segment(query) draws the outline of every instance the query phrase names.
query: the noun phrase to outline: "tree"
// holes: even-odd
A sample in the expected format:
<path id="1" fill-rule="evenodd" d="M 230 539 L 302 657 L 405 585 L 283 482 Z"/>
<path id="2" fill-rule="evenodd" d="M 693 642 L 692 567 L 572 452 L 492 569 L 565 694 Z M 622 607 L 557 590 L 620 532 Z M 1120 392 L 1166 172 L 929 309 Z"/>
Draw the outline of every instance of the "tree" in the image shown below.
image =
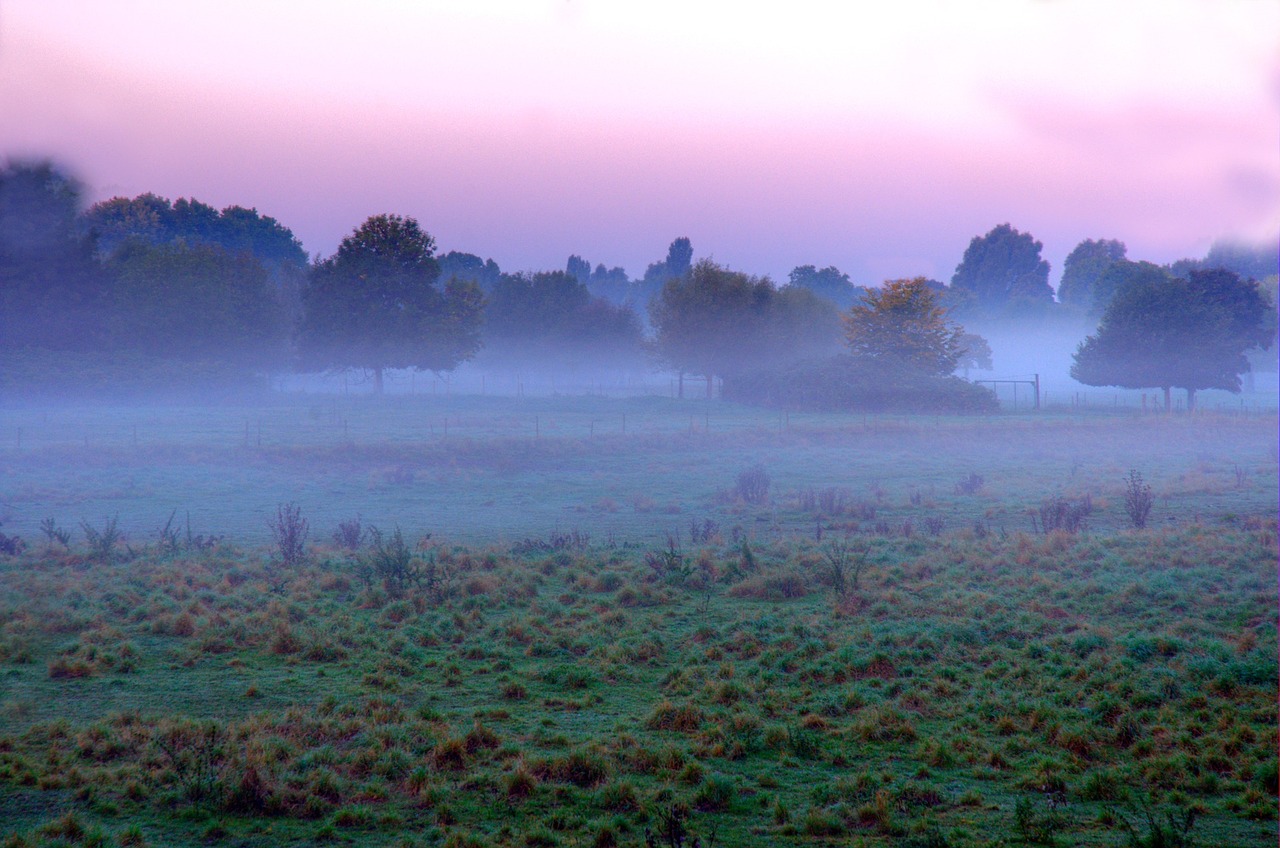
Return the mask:
<path id="1" fill-rule="evenodd" d="M 656 333 L 655 349 L 659 357 L 681 375 L 681 397 L 684 373 L 700 374 L 707 378 L 707 394 L 711 396 L 714 378 L 735 376 L 754 369 L 769 368 L 829 350 L 836 337 L 838 325 L 834 306 L 801 288 L 777 290 L 768 278 L 754 277 L 703 260 L 694 265 L 687 275 L 667 280 L 659 296 L 650 303 L 650 317 Z"/>
<path id="2" fill-rule="evenodd" d="M 795 267 L 789 274 L 789 286 L 804 288 L 832 302 L 841 310 L 847 309 L 862 298 L 867 290 L 852 283 L 848 275 L 832 265 L 818 270 L 813 264 Z"/>
<path id="3" fill-rule="evenodd" d="M 1043 245 L 1029 234 L 1017 230 L 1005 222 L 984 235 L 972 239 L 951 281 L 951 287 L 972 297 L 974 311 L 991 316 L 1046 307 L 1053 303 L 1053 292 L 1048 283 L 1049 265 L 1040 255 Z"/>
<path id="4" fill-rule="evenodd" d="M 971 368 L 989 370 L 993 368 L 992 350 L 986 339 L 977 334 L 965 332 L 959 337 L 959 343 L 961 350 L 958 367 L 963 370 L 966 379 Z"/>
<path id="5" fill-rule="evenodd" d="M 482 291 L 487 293 L 493 289 L 501 275 L 500 267 L 491 259 L 483 259 L 477 255 L 455 251 L 451 251 L 437 258 L 440 270 L 440 279 L 447 281 L 454 278 L 475 283 Z"/>
<path id="6" fill-rule="evenodd" d="M 690 240 L 686 237 L 681 237 L 674 240 L 669 246 L 666 258 L 662 261 L 650 264 L 647 268 L 642 279 L 635 285 L 635 299 L 637 303 L 648 304 L 662 291 L 664 285 L 670 280 L 685 277 L 691 272 L 693 251 Z"/>
<path id="7" fill-rule="evenodd" d="M 300 242 L 289 229 L 270 216 L 260 214 L 256 209 L 233 205 L 219 210 L 196 199 L 183 198 L 173 201 L 148 193 L 132 198 L 117 197 L 94 205 L 82 216 L 81 227 L 93 235 L 100 257 L 108 261 L 131 244 L 203 246 L 217 247 L 232 255 L 249 254 L 267 271 L 276 298 L 284 309 L 284 321 L 293 326 L 300 318 L 300 295 L 308 269 L 308 257 Z"/>
<path id="8" fill-rule="evenodd" d="M 946 310 L 939 306 L 937 297 L 923 277 L 887 281 L 882 288 L 869 291 L 861 305 L 854 306 L 843 316 L 846 340 L 852 354 L 860 358 L 908 363 L 929 374 L 944 376 L 954 372 L 964 353 L 975 345 L 962 343 L 964 329 L 946 319 Z"/>
<path id="9" fill-rule="evenodd" d="M 0 350 L 42 349 L 82 351 L 100 349 L 105 343 L 105 312 L 109 294 L 109 280 L 94 259 L 94 243 L 77 228 L 82 187 L 49 161 L 29 163 L 9 162 L 0 168 Z"/>
<path id="10" fill-rule="evenodd" d="M 572 365 L 587 359 L 594 361 L 638 358 L 641 347 L 642 335 L 638 318 L 630 308 L 592 297 L 584 283 L 564 272 L 540 272 L 533 274 L 503 275 L 494 288 L 487 309 L 485 333 L 487 349 L 496 356 L 511 359 L 561 360 L 560 365 Z"/>
<path id="11" fill-rule="evenodd" d="M 1092 312 L 1095 303 L 1094 291 L 1103 274 L 1113 265 L 1126 258 L 1126 245 L 1118 240 L 1098 240 L 1086 239 L 1078 244 L 1065 259 L 1062 278 L 1057 291 L 1057 297 L 1059 302 L 1082 313 Z"/>
<path id="12" fill-rule="evenodd" d="M 112 328 L 119 347 L 139 352 L 152 359 L 226 364 L 241 368 L 263 368 L 280 361 L 287 333 L 281 306 L 275 297 L 267 270 L 249 252 L 231 253 L 215 245 L 178 243 L 154 245 L 129 241 L 114 255 L 108 266 L 115 280 Z"/>
<path id="13" fill-rule="evenodd" d="M 1136 287 L 1161 283 L 1172 277 L 1167 270 L 1150 262 L 1122 259 L 1111 263 L 1093 283 L 1092 302 L 1087 314 L 1096 317 L 1104 314 L 1110 303 L 1119 292 Z"/>
<path id="14" fill-rule="evenodd" d="M 1086 337 L 1075 353 L 1070 376 L 1087 385 L 1163 389 L 1166 409 L 1171 409 L 1170 388 L 1186 388 L 1188 411 L 1195 408 L 1195 393 L 1202 388 L 1240 392 L 1240 375 L 1250 368 L 1245 352 L 1254 347 L 1268 348 L 1274 335 L 1269 302 L 1255 281 L 1243 281 L 1231 271 L 1192 271 L 1188 279 L 1145 277 L 1118 291 L 1103 315 L 1096 334 Z"/>
<path id="15" fill-rule="evenodd" d="M 373 370 L 376 392 L 382 393 L 384 368 L 414 367 L 438 371 L 449 370 L 473 356 L 479 348 L 483 295 L 474 283 L 453 278 L 441 289 L 436 284 L 440 271 L 434 255 L 435 242 L 413 218 L 386 214 L 372 216 L 342 241 L 336 253 L 315 266 L 303 296 L 304 314 L 299 343 L 305 360 L 319 367 L 358 367 Z"/>

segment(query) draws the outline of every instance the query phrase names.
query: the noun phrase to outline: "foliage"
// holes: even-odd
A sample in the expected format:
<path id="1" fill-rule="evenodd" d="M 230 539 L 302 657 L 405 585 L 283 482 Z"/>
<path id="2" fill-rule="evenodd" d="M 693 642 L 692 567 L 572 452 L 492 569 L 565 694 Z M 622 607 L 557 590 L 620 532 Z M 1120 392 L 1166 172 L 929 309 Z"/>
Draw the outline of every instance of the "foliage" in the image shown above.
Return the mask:
<path id="1" fill-rule="evenodd" d="M 493 259 L 483 259 L 477 255 L 455 251 L 451 251 L 437 257 L 440 273 L 440 279 L 447 281 L 455 278 L 459 280 L 473 283 L 486 293 L 492 290 L 501 276 L 501 269 Z"/>
<path id="2" fill-rule="evenodd" d="M 756 465 L 739 473 L 735 483 L 734 492 L 735 497 L 745 503 L 758 505 L 767 503 L 770 485 L 770 476 L 762 465 Z"/>
<path id="3" fill-rule="evenodd" d="M 565 367 L 587 360 L 595 362 L 638 360 L 641 351 L 642 333 L 638 318 L 631 309 L 590 295 L 586 285 L 565 272 L 541 272 L 533 274 L 502 275 L 491 292 L 486 314 L 485 333 L 486 355 L 499 361 L 539 362 Z"/>
<path id="4" fill-rule="evenodd" d="M 401 595 L 409 585 L 420 583 L 422 578 L 421 570 L 412 550 L 404 539 L 398 525 L 388 537 L 375 527 L 369 527 L 370 549 L 364 556 L 361 565 L 361 573 L 366 575 L 366 583 L 375 578 L 381 580 L 390 592 Z"/>
<path id="5" fill-rule="evenodd" d="M 677 371 L 728 378 L 761 367 L 780 364 L 830 349 L 835 329 L 835 313 L 830 304 L 799 288 L 776 290 L 767 278 L 751 277 L 704 260 L 696 264 L 687 276 L 669 279 L 657 299 L 649 305 L 650 316 L 656 335 L 654 346 L 660 359 Z"/>
<path id="6" fill-rule="evenodd" d="M 839 310 L 844 311 L 858 303 L 869 292 L 866 288 L 853 284 L 847 274 L 832 265 L 818 270 L 814 265 L 797 266 L 790 272 L 788 285 L 809 290 L 815 295 L 832 302 Z"/>
<path id="7" fill-rule="evenodd" d="M 234 253 L 209 244 L 170 244 L 154 245 L 130 241 L 113 254 L 109 267 L 115 279 L 113 333 L 121 347 L 152 359 L 172 359 L 184 362 L 219 361 L 247 368 L 263 368 L 283 362 L 286 328 L 283 314 L 265 267 L 249 253 Z"/>
<path id="8" fill-rule="evenodd" d="M 1088 314 L 1095 317 L 1102 316 L 1118 293 L 1148 285 L 1158 285 L 1167 281 L 1171 276 L 1167 270 L 1151 262 L 1120 259 L 1107 266 L 1093 284 L 1091 301 L 1086 307 Z"/>
<path id="9" fill-rule="evenodd" d="M 1131 524 L 1136 529 L 1142 529 L 1146 527 L 1148 517 L 1154 501 L 1150 485 L 1145 482 L 1141 473 L 1135 469 L 1131 469 L 1125 481 L 1125 489 L 1124 498 L 1125 508 Z"/>
<path id="10" fill-rule="evenodd" d="M 923 277 L 913 279 L 887 281 L 882 288 L 869 291 L 861 305 L 854 306 L 843 317 L 846 341 L 853 356 L 879 362 L 891 361 L 906 364 L 926 374 L 944 376 L 953 373 L 966 351 L 978 356 L 980 351 L 974 342 L 963 343 L 963 328 L 946 320 L 946 313 Z"/>
<path id="11" fill-rule="evenodd" d="M 302 516 L 300 507 L 295 503 L 279 503 L 274 517 L 267 523 L 279 562 L 286 567 L 296 567 L 306 560 L 306 544 L 309 533 L 309 522 Z"/>
<path id="12" fill-rule="evenodd" d="M 1164 388 L 1177 387 L 1187 389 L 1189 409 L 1193 408 L 1196 390 L 1214 388 L 1239 393 L 1241 386 L 1239 375 L 1250 368 L 1244 352 L 1253 347 L 1269 347 L 1274 331 L 1269 322 L 1269 305 L 1256 282 L 1244 281 L 1229 271 L 1192 271 L 1189 280 L 1166 278 L 1135 282 L 1118 292 L 1104 313 L 1096 334 L 1087 337 L 1075 352 L 1071 376 L 1086 385 L 1113 385 L 1128 388 Z"/>
<path id="13" fill-rule="evenodd" d="M 957 294 L 971 298 L 968 311 L 991 316 L 1046 308 L 1053 302 L 1053 292 L 1048 283 L 1049 265 L 1040 255 L 1043 245 L 1028 233 L 1021 232 L 1006 223 L 997 226 L 986 234 L 972 238 L 951 280 L 951 287 Z"/>
<path id="14" fill-rule="evenodd" d="M 124 541 L 124 535 L 119 528 L 118 515 L 105 519 L 102 529 L 96 528 L 86 521 L 81 521 L 81 528 L 84 534 L 87 546 L 91 557 L 99 562 L 108 563 L 114 561 L 117 545 Z"/>
<path id="15" fill-rule="evenodd" d="M 175 201 L 149 193 L 132 198 L 116 197 L 97 203 L 85 212 L 80 226 L 95 233 L 97 248 L 107 257 L 128 244 L 206 246 L 217 247 L 230 254 L 248 254 L 264 264 L 276 278 L 287 269 L 298 273 L 306 269 L 307 255 L 299 241 L 290 230 L 271 217 L 240 206 L 228 206 L 220 211 L 195 199 L 181 198 Z"/>
<path id="16" fill-rule="evenodd" d="M 1079 498 L 1067 498 L 1060 495 L 1053 496 L 1043 501 L 1038 510 L 1039 524 L 1041 532 L 1047 534 L 1055 532 L 1078 533 L 1083 529 L 1085 520 L 1093 511 L 1092 497 L 1087 494 Z"/>
<path id="17" fill-rule="evenodd" d="M 1064 262 L 1062 277 L 1057 290 L 1057 298 L 1060 303 L 1079 312 L 1093 312 L 1099 303 L 1104 307 L 1106 298 L 1096 299 L 1095 293 L 1104 274 L 1116 263 L 1125 259 L 1127 249 L 1124 243 L 1117 240 L 1087 239 L 1080 242 L 1067 256 Z"/>
<path id="18" fill-rule="evenodd" d="M 371 217 L 342 241 L 336 253 L 315 266 L 303 295 L 304 312 L 299 341 L 305 363 L 318 367 L 356 367 L 374 370 L 376 387 L 380 392 L 383 369 L 413 367 L 440 371 L 449 370 L 472 357 L 479 348 L 483 297 L 476 285 L 453 277 L 438 289 L 439 266 L 434 256 L 435 242 L 413 218 L 384 214 Z"/>
<path id="19" fill-rule="evenodd" d="M 0 353 L 33 348 L 62 351 L 87 351 L 99 349 L 106 343 L 105 308 L 109 294 L 109 280 L 94 260 L 92 239 L 82 235 L 76 224 L 82 193 L 81 185 L 52 163 L 8 161 L 0 169 Z"/>

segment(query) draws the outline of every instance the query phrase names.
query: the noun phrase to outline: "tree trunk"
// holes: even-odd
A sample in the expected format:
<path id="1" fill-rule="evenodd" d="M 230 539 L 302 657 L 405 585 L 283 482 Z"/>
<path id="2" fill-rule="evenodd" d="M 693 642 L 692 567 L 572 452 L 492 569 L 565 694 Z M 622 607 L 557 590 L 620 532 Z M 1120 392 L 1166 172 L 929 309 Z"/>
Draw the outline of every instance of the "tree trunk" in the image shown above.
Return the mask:
<path id="1" fill-rule="evenodd" d="M 380 366 L 374 369 L 374 393 L 379 396 L 383 395 L 384 389 L 383 372 L 383 368 Z"/>
<path id="2" fill-rule="evenodd" d="M 707 384 L 706 389 L 706 399 L 712 399 L 713 397 L 714 375 L 710 373 L 706 375 Z"/>
<path id="3" fill-rule="evenodd" d="M 1163 388 L 1165 413 L 1172 414 L 1171 392 L 1171 388 L 1167 386 Z"/>
<path id="4" fill-rule="evenodd" d="M 1187 412 L 1189 413 L 1194 411 L 1195 407 L 1195 401 L 1196 389 L 1189 387 L 1186 389 L 1187 395 Z"/>
<path id="5" fill-rule="evenodd" d="M 680 371 L 678 375 L 678 398 L 683 400 L 684 396 L 684 372 Z"/>

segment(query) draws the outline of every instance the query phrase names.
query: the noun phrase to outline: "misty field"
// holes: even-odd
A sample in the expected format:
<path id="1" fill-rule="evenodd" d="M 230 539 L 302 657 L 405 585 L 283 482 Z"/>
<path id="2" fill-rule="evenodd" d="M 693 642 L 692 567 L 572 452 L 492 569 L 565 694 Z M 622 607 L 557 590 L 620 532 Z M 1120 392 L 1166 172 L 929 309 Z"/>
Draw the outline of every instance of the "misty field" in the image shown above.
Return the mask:
<path id="1" fill-rule="evenodd" d="M 0 412 L 0 531 L 26 548 L 0 559 L 0 836 L 6 845 L 272 845 L 276 844 L 585 846 L 700 845 L 1274 845 L 1277 839 L 1276 415 L 1169 416 L 1068 409 L 984 418 L 790 415 L 713 402 L 645 398 L 327 397 L 258 407 L 52 408 Z M 1148 494 L 1145 528 L 1131 526 Z"/>

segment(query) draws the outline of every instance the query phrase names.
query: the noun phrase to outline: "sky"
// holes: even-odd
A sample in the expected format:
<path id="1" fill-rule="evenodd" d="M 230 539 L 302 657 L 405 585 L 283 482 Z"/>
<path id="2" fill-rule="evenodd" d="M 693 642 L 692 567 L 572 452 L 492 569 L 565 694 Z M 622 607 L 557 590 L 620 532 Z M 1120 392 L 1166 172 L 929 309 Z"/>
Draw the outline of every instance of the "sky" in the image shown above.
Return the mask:
<path id="1" fill-rule="evenodd" d="M 1084 238 L 1120 238 L 1132 257 L 1162 262 L 1203 254 L 1215 238 L 1275 239 L 1280 221 L 1280 3 L 1249 0 L 894 2 L 698 2 L 694 0 L 473 0 L 453 2 L 227 0 L 1 0 L 0 5 L 0 157 L 50 157 L 83 181 L 89 201 L 145 193 L 254 207 L 291 228 L 312 256 L 326 256 L 367 216 L 387 211 L 416 217 L 443 251 L 460 250 L 494 258 L 506 270 L 562 269 L 570 253 L 640 276 L 676 236 L 689 236 L 697 256 L 782 281 L 797 264 L 836 265 L 862 284 L 920 274 L 948 281 L 971 238 L 1005 222 L 1042 240 L 1055 285 L 1066 253 Z"/>

